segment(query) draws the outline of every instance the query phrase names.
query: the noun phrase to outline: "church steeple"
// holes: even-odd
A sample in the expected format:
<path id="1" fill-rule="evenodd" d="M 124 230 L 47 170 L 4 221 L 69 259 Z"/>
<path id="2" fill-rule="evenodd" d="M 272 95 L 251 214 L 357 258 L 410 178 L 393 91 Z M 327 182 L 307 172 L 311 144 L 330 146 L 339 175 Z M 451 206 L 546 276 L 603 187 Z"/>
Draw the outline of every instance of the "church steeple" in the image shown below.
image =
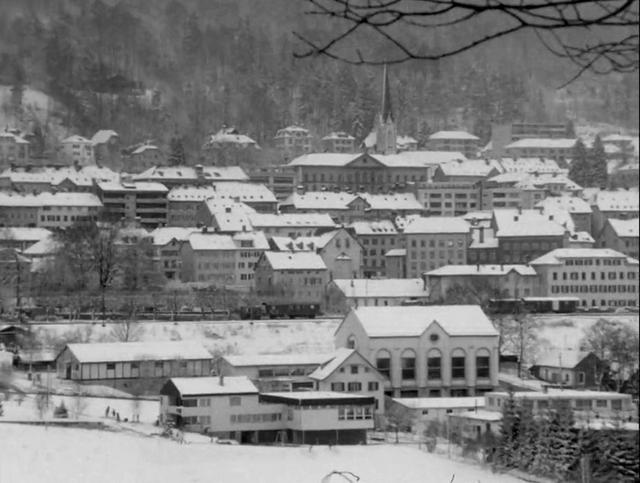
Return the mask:
<path id="1" fill-rule="evenodd" d="M 385 63 L 383 76 L 382 97 L 382 104 L 376 128 L 376 145 L 375 149 L 377 153 L 384 154 L 392 154 L 396 152 L 397 135 L 392 108 L 392 103 L 389 79 L 387 66 Z"/>

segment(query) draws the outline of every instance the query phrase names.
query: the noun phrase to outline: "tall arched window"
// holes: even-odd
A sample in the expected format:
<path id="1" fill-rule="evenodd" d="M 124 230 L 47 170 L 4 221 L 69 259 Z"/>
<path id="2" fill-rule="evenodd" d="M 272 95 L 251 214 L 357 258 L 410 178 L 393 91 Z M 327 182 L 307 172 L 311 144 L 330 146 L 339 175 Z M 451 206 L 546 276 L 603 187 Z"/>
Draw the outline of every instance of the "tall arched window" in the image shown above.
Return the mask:
<path id="1" fill-rule="evenodd" d="M 476 351 L 476 378 L 490 378 L 490 351 L 485 348 L 481 348 Z"/>
<path id="2" fill-rule="evenodd" d="M 350 335 L 347 339 L 347 345 L 346 343 L 347 348 L 352 349 L 356 349 L 356 339 L 354 335 Z"/>
<path id="3" fill-rule="evenodd" d="M 411 349 L 405 349 L 402 354 L 401 358 L 402 378 L 404 380 L 415 380 L 416 370 L 415 372 L 416 364 L 416 356 L 415 352 Z"/>
<path id="4" fill-rule="evenodd" d="M 390 379 L 391 371 L 391 356 L 389 352 L 381 348 L 376 355 L 376 367 L 379 372 L 388 379 Z"/>
<path id="5" fill-rule="evenodd" d="M 457 348 L 452 352 L 451 357 L 451 375 L 452 379 L 464 379 L 466 376 L 465 366 L 466 362 L 466 354 L 463 349 Z"/>
<path id="6" fill-rule="evenodd" d="M 442 379 L 442 361 L 441 352 L 437 349 L 431 349 L 427 355 L 427 380 L 438 380 Z"/>

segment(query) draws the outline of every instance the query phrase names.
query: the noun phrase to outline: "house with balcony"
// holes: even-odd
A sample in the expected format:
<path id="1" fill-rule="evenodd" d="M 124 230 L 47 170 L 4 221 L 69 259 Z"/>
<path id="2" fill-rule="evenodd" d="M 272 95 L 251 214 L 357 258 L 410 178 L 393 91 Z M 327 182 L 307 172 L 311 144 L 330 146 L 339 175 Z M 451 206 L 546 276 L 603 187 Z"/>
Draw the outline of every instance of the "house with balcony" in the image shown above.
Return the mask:
<path id="1" fill-rule="evenodd" d="M 491 322 L 478 306 L 455 305 L 443 306 L 362 307 L 351 310 L 336 329 L 334 340 L 337 347 L 356 348 L 386 379 L 384 386 L 385 395 L 393 397 L 459 397 L 480 395 L 498 387 L 498 333 Z"/>
<path id="2" fill-rule="evenodd" d="M 507 156 L 514 158 L 518 158 L 522 157 L 527 158 L 536 157 L 553 159 L 557 161 L 562 159 L 565 160 L 572 159 L 573 155 L 573 151 L 578 139 L 570 138 L 523 138 L 506 145 L 504 148 Z"/>
<path id="3" fill-rule="evenodd" d="M 121 177 L 120 181 L 100 182 L 96 184 L 97 193 L 104 206 L 103 215 L 109 221 L 131 220 L 138 219 L 144 228 L 154 228 L 165 225 L 167 221 L 167 196 L 168 190 L 162 183 L 132 181 L 130 177 Z"/>

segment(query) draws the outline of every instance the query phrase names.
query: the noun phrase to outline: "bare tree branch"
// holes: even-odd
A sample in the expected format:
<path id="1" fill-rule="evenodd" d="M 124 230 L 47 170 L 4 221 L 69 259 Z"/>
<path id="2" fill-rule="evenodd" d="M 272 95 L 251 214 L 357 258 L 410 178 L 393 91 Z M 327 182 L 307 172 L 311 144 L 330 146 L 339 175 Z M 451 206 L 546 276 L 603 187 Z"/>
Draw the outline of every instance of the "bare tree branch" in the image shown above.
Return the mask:
<path id="1" fill-rule="evenodd" d="M 306 14 L 326 18 L 341 28 L 340 32 L 327 39 L 313 39 L 301 32 L 293 32 L 301 43 L 301 49 L 293 55 L 300 58 L 321 55 L 355 65 L 366 64 L 373 65 L 401 63 L 411 59 L 426 60 L 438 60 L 454 56 L 495 40 L 507 37 L 517 32 L 533 30 L 539 40 L 550 53 L 576 64 L 577 71 L 568 84 L 587 71 L 599 74 L 637 71 L 639 62 L 638 45 L 639 0 L 354 0 L 306 0 L 310 6 Z M 413 31 L 419 34 L 439 32 L 461 24 L 475 27 L 471 36 L 460 36 L 460 41 L 445 47 L 432 50 L 407 41 L 407 34 Z M 373 34 L 374 43 L 367 41 L 371 54 L 363 54 L 360 42 L 354 41 L 360 33 Z M 571 40 L 567 34 L 580 30 L 587 32 L 590 40 L 585 45 Z M 492 15 L 494 29 L 481 29 L 477 21 Z"/>

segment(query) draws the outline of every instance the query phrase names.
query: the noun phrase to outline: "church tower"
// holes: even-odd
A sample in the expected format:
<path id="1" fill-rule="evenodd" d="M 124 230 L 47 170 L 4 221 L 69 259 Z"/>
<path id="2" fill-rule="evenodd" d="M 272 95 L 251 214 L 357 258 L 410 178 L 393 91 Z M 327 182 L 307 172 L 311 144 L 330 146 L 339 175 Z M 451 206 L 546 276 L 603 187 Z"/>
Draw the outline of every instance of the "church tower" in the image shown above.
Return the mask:
<path id="1" fill-rule="evenodd" d="M 375 151 L 380 154 L 392 154 L 396 153 L 396 147 L 397 137 L 396 128 L 393 116 L 390 89 L 387 67 L 385 63 L 383 77 L 382 104 L 376 128 L 376 142 Z"/>

